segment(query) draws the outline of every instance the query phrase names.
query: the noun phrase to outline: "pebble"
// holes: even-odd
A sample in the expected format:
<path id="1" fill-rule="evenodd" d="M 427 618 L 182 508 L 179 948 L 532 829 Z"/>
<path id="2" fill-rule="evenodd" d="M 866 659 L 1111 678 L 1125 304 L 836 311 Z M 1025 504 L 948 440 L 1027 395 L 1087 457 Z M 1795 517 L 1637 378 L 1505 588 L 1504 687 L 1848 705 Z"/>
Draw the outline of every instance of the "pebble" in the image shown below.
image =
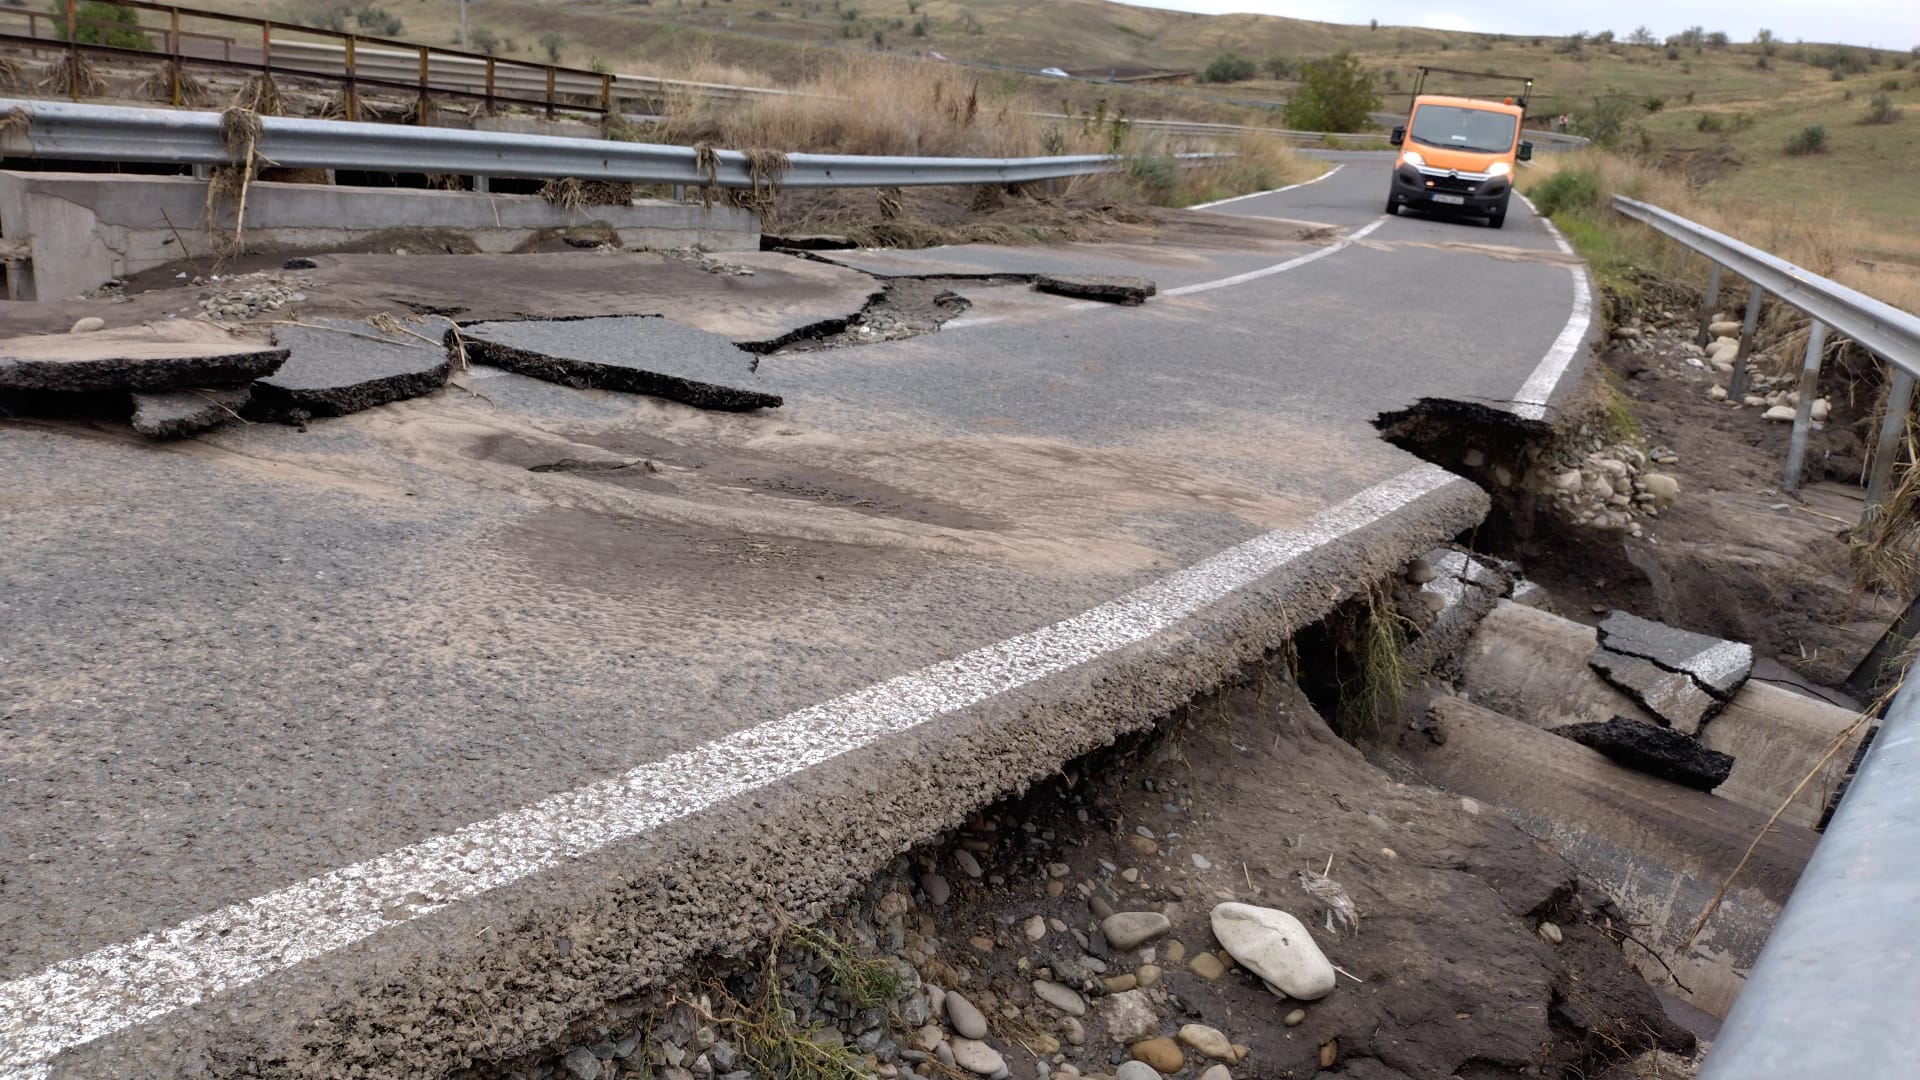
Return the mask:
<path id="1" fill-rule="evenodd" d="M 1287 1014 L 1283 1021 L 1286 1027 L 1296 1027 L 1306 1019 L 1307 1014 L 1305 1010 L 1297 1008 Z"/>
<path id="2" fill-rule="evenodd" d="M 1144 1062 L 1135 1060 L 1126 1062 L 1120 1065 L 1116 1074 L 1116 1080 L 1160 1080 L 1160 1073 L 1152 1066 Z"/>
<path id="3" fill-rule="evenodd" d="M 1337 1039 L 1333 1039 L 1322 1045 L 1319 1051 L 1319 1062 L 1322 1069 L 1330 1069 L 1338 1060 L 1338 1046 Z"/>
<path id="4" fill-rule="evenodd" d="M 1210 953 L 1203 952 L 1195 955 L 1188 963 L 1189 969 L 1198 976 L 1208 981 L 1216 980 L 1224 974 L 1225 966 L 1217 957 Z"/>
<path id="5" fill-rule="evenodd" d="M 1135 975 L 1140 988 L 1149 988 L 1157 984 L 1163 975 L 1163 969 L 1153 964 L 1144 964 L 1136 970 Z"/>
<path id="6" fill-rule="evenodd" d="M 1119 993 L 1135 989 L 1139 986 L 1137 976 L 1130 972 L 1105 978 L 1103 982 L 1109 993 Z"/>
<path id="7" fill-rule="evenodd" d="M 1165 946 L 1164 953 L 1166 961 L 1170 963 L 1178 963 L 1186 957 L 1186 946 L 1178 940 L 1170 940 Z"/>
<path id="8" fill-rule="evenodd" d="M 1060 1029 L 1068 1044 L 1075 1046 L 1084 1046 L 1086 1041 L 1086 1033 L 1084 1024 L 1077 1017 L 1067 1016 L 1060 1019 Z"/>
<path id="9" fill-rule="evenodd" d="M 969 944 L 977 950 L 984 953 L 993 951 L 996 942 L 991 938 L 980 934 L 969 938 Z"/>
<path id="10" fill-rule="evenodd" d="M 1418 585 L 1425 584 L 1434 580 L 1436 573 L 1431 564 L 1424 557 L 1412 561 L 1409 565 L 1404 579 L 1410 584 Z"/>
<path id="11" fill-rule="evenodd" d="M 1237 1059 L 1232 1043 L 1223 1032 L 1209 1026 L 1197 1024 L 1187 1024 L 1180 1029 L 1177 1036 L 1180 1043 L 1216 1060 L 1232 1062 Z"/>
<path id="12" fill-rule="evenodd" d="M 912 1046 L 920 1051 L 931 1052 L 946 1039 L 946 1033 L 936 1024 L 927 1024 L 916 1031 L 912 1038 Z"/>
<path id="13" fill-rule="evenodd" d="M 1158 845 L 1152 838 L 1135 835 L 1128 837 L 1129 847 L 1139 855 L 1150 856 L 1158 853 Z"/>
<path id="14" fill-rule="evenodd" d="M 1049 897 L 1056 897 L 1062 895 L 1065 889 L 1064 883 L 1059 881 L 1049 881 L 1044 889 Z"/>
<path id="15" fill-rule="evenodd" d="M 1203 1071 L 1200 1075 L 1199 1080 L 1232 1080 L 1232 1075 L 1226 1065 L 1216 1064 Z"/>
<path id="16" fill-rule="evenodd" d="M 1038 942 L 1044 938 L 1048 931 L 1045 918 L 1036 914 L 1025 921 L 1023 925 L 1023 933 L 1029 941 Z"/>
<path id="17" fill-rule="evenodd" d="M 1190 859 L 1195 868 L 1203 871 L 1211 868 L 1212 864 L 1205 856 L 1199 853 L 1191 853 Z"/>
<path id="18" fill-rule="evenodd" d="M 1088 900 L 1089 909 L 1096 918 L 1104 920 L 1113 916 L 1115 911 L 1109 902 L 1097 893 Z"/>
<path id="19" fill-rule="evenodd" d="M 967 1039 L 979 1040 L 986 1036 L 988 1029 L 985 1017 L 977 1007 L 965 997 L 954 991 L 948 991 L 946 995 L 946 1011 L 949 1023 L 957 1034 Z"/>
<path id="20" fill-rule="evenodd" d="M 944 906 L 951 897 L 951 886 L 945 877 L 937 873 L 926 873 L 921 879 L 921 885 L 929 900 L 934 906 Z"/>
<path id="21" fill-rule="evenodd" d="M 1184 1054 L 1179 1045 L 1172 1038 L 1156 1037 L 1135 1043 L 1131 1048 L 1131 1053 L 1135 1061 L 1144 1062 L 1161 1074 L 1170 1075 L 1177 1073 L 1184 1067 Z"/>
<path id="22" fill-rule="evenodd" d="M 1102 932 L 1114 949 L 1129 951 L 1165 935 L 1171 931 L 1171 921 L 1163 914 L 1155 912 L 1121 912 L 1104 919 L 1101 924 Z"/>
<path id="23" fill-rule="evenodd" d="M 1796 419 L 1796 409 L 1788 405 L 1783 404 L 1770 407 L 1763 415 L 1764 420 L 1779 422 L 1790 422 Z"/>
<path id="24" fill-rule="evenodd" d="M 1137 883 L 1140 877 L 1140 871 L 1136 868 L 1129 868 L 1121 871 L 1121 878 L 1129 883 Z"/>
<path id="25" fill-rule="evenodd" d="M 82 334 L 95 332 L 105 329 L 105 323 L 102 318 L 95 316 L 88 316 L 77 320 L 70 329 L 70 334 Z"/>
<path id="26" fill-rule="evenodd" d="M 1830 414 L 1830 403 L 1826 398 L 1815 399 L 1811 406 L 1811 420 L 1818 422 L 1825 422 Z"/>
<path id="27" fill-rule="evenodd" d="M 1715 383 L 1708 391 L 1708 395 L 1710 399 L 1718 401 L 1725 400 L 1728 396 L 1728 390 L 1723 386 Z"/>
<path id="28" fill-rule="evenodd" d="M 583 1047 L 577 1047 L 566 1054 L 562 1060 L 562 1065 L 570 1075 L 578 1080 L 595 1080 L 601 1075 L 602 1069 L 600 1062 L 589 1050 Z"/>
<path id="29" fill-rule="evenodd" d="M 1539 926 L 1538 931 L 1541 937 L 1551 943 L 1557 945 L 1563 942 L 1563 934 L 1560 928 L 1554 922 L 1544 921 Z"/>
<path id="30" fill-rule="evenodd" d="M 1079 1017 L 1086 1015 L 1088 1006 L 1084 998 L 1071 988 L 1047 980 L 1035 980 L 1032 984 L 1034 995 L 1047 1004 L 1070 1016 Z"/>
<path id="31" fill-rule="evenodd" d="M 1111 1039 L 1116 1043 L 1125 1044 L 1150 1035 L 1159 1029 L 1159 1015 L 1145 992 L 1138 989 L 1103 997 L 1098 1003 L 1097 1010 Z"/>
<path id="32" fill-rule="evenodd" d="M 1335 980 L 1334 969 L 1301 922 L 1287 912 L 1237 903 L 1222 903 L 1213 909 L 1210 920 L 1215 937 L 1243 967 L 1283 990 L 1286 995 L 1301 1000 L 1315 1000 L 1333 991 Z"/>
<path id="33" fill-rule="evenodd" d="M 988 1044 L 972 1038 L 956 1038 L 949 1043 L 955 1063 L 961 1068 L 981 1076 L 992 1076 L 1007 1068 L 1004 1058 Z"/>
<path id="34" fill-rule="evenodd" d="M 1642 485 L 1646 493 L 1654 497 L 1655 505 L 1663 508 L 1677 499 L 1680 493 L 1680 484 L 1676 478 L 1666 473 L 1649 472 L 1642 476 Z"/>
<path id="35" fill-rule="evenodd" d="M 970 878 L 978 879 L 983 876 L 983 870 L 976 857 L 968 850 L 961 848 L 954 851 L 953 858 L 956 865 Z"/>

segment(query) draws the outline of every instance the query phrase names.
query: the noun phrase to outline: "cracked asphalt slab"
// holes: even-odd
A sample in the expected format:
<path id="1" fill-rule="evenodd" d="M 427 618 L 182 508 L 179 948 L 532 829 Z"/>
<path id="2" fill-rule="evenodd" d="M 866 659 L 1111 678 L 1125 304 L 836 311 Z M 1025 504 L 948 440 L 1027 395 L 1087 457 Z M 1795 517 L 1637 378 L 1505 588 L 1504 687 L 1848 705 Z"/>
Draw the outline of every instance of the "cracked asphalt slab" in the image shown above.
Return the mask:
<path id="1" fill-rule="evenodd" d="M 1480 519 L 1482 492 L 1375 439 L 1371 417 L 1424 395 L 1511 392 L 1530 378 L 1564 322 L 1563 275 L 1514 278 L 1498 325 L 1409 290 L 1441 332 L 1419 365 L 1381 348 L 1364 318 L 1344 264 L 1368 256 L 1391 279 L 1399 249 L 1353 246 L 1294 270 L 1203 293 L 1029 323 L 1001 322 L 856 348 L 762 357 L 759 374 L 787 403 L 775 415 L 728 414 L 474 370 L 446 390 L 298 430 L 262 424 L 158 446 L 104 425 L 4 422 L 0 450 L 10 475 L 1 572 L 0 1074 L 86 1076 L 429 1074 L 545 1045 L 605 1000 L 642 989 L 701 952 L 744 948 L 765 926 L 770 898 L 791 911 L 830 901 L 898 851 L 1000 793 L 1163 713 L 1368 582 Z M 1407 249 L 1455 282 L 1512 265 L 1480 254 Z M 1560 320 L 1505 318 L 1529 309 L 1561 309 Z M 1408 223 L 1389 221 L 1371 237 L 1389 245 Z M 1515 213 L 1503 239 L 1539 226 Z M 1352 169 L 1306 190 L 1323 199 Z"/>

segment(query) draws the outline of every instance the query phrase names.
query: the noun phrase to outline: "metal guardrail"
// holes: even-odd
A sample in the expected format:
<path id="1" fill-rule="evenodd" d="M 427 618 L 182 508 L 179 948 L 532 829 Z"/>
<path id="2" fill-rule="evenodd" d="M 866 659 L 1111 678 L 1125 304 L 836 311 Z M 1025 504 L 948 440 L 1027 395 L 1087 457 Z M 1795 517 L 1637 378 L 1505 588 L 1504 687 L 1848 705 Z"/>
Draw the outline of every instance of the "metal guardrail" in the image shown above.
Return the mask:
<path id="1" fill-rule="evenodd" d="M 1920 994 L 1920 786 L 1920 686 L 1920 680 L 1908 682 L 1896 697 L 1706 1059 L 1700 1080 L 1798 1080 L 1815 1076 L 1880 1078 L 1920 1076 L 1920 1043 L 1912 1038 L 1911 1023 Z M 1723 269 L 1746 280 L 1750 288 L 1730 394 L 1741 394 L 1763 295 L 1770 295 L 1812 316 L 1784 487 L 1791 491 L 1798 483 L 1827 330 L 1845 335 L 1892 366 L 1892 386 L 1868 484 L 1869 514 L 1883 501 L 1905 427 L 1916 375 L 1920 375 L 1920 318 L 1650 204 L 1615 195 L 1613 209 L 1706 256 L 1713 264 L 1702 310 L 1703 325 L 1717 304 Z"/>
<path id="2" fill-rule="evenodd" d="M 1912 1021 L 1920 995 L 1920 797 L 1920 682 L 1910 681 L 1894 699 L 1873 742 L 1799 880 L 1703 1065 L 1699 1080 L 1804 1080 L 1811 1077 L 1888 1078 L 1920 1076 L 1920 1042 L 1913 1037 Z"/>
<path id="3" fill-rule="evenodd" d="M 559 178 L 748 189 L 771 184 L 787 188 L 846 188 L 1019 183 L 1108 173 L 1122 166 L 1123 158 L 1105 155 L 1022 158 L 938 158 L 792 154 L 782 169 L 738 151 L 719 150 L 708 164 L 696 148 L 424 127 L 262 116 L 258 154 L 281 166 L 544 179 Z M 212 166 L 231 163 L 232 155 L 221 137 L 220 113 L 0 99 L 0 114 L 22 109 L 29 119 L 23 130 L 0 133 L 0 156 Z M 1196 165 L 1222 155 L 1182 154 L 1181 162 Z"/>
<path id="4" fill-rule="evenodd" d="M 1782 490 L 1793 491 L 1799 486 L 1826 335 L 1831 328 L 1879 357 L 1893 368 L 1888 402 L 1874 452 L 1867 490 L 1868 514 L 1883 503 L 1904 431 L 1916 378 L 1920 376 L 1920 317 L 1820 276 L 1745 243 L 1646 203 L 1615 195 L 1612 207 L 1624 216 L 1643 223 L 1708 258 L 1712 266 L 1701 312 L 1701 344 L 1705 344 L 1708 322 L 1718 303 L 1723 269 L 1750 283 L 1739 346 L 1728 391 L 1730 398 L 1743 396 L 1763 296 L 1771 295 L 1812 317 L 1813 323 L 1802 365 L 1798 397 Z"/>

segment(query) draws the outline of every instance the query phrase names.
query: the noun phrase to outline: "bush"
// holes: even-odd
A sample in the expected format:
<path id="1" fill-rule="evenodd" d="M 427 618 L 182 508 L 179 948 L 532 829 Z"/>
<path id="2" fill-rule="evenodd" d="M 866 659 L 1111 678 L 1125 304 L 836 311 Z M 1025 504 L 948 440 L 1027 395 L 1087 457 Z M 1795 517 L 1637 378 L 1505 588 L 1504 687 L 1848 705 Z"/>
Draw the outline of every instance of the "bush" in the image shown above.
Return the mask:
<path id="1" fill-rule="evenodd" d="M 1810 125 L 1791 137 L 1785 145 L 1785 152 L 1790 155 L 1799 156 L 1825 152 L 1827 148 L 1828 132 L 1824 125 Z"/>
<path id="2" fill-rule="evenodd" d="M 1311 131 L 1358 131 L 1367 125 L 1370 113 L 1378 110 L 1381 104 L 1372 75 L 1349 53 L 1343 51 L 1331 57 L 1304 63 L 1301 70 L 1302 84 L 1285 109 L 1286 120 L 1292 128 Z"/>
<path id="3" fill-rule="evenodd" d="M 1207 65 L 1206 69 L 1200 74 L 1201 81 L 1208 83 L 1227 83 L 1243 81 L 1254 77 L 1258 70 L 1258 66 L 1252 59 L 1232 52 L 1228 52 L 1217 57 Z"/>
<path id="4" fill-rule="evenodd" d="M 483 27 L 474 29 L 469 36 L 470 45 L 472 49 L 486 55 L 497 56 L 502 52 L 501 42 L 497 34 L 489 29 Z"/>
<path id="5" fill-rule="evenodd" d="M 1610 148 L 1617 145 L 1621 136 L 1625 133 L 1633 105 L 1626 97 L 1614 94 L 1594 98 L 1591 109 L 1577 118 L 1573 126 L 1575 133 L 1588 138 L 1603 148 Z"/>
<path id="6" fill-rule="evenodd" d="M 1663 110 L 1666 104 L 1666 98 L 1659 96 L 1650 96 L 1640 101 L 1641 108 L 1649 114 L 1657 113 Z"/>
<path id="7" fill-rule="evenodd" d="M 1529 194 L 1538 211 L 1544 216 L 1553 217 L 1565 212 L 1591 211 L 1599 208 L 1602 198 L 1601 180 L 1597 172 L 1590 169 L 1562 168 L 1533 188 Z"/>
<path id="8" fill-rule="evenodd" d="M 539 43 L 551 64 L 559 64 L 562 58 L 565 40 L 562 35 L 554 31 L 549 31 L 540 36 Z"/>
<path id="9" fill-rule="evenodd" d="M 1299 64 L 1291 57 L 1282 53 L 1274 53 L 1261 63 L 1263 68 L 1274 79 L 1281 80 L 1289 78 L 1297 72 Z"/>
<path id="10" fill-rule="evenodd" d="M 75 40 L 80 43 L 146 51 L 154 50 L 153 42 L 140 27 L 139 11 L 102 0 L 89 0 L 78 5 L 75 14 Z M 65 0 L 54 0 L 50 5 L 57 33 L 64 41 L 67 7 Z"/>
<path id="11" fill-rule="evenodd" d="M 366 5 L 357 10 L 354 15 L 356 23 L 362 31 L 380 37 L 395 37 L 403 30 L 403 21 L 382 8 L 371 5 Z"/>
<path id="12" fill-rule="evenodd" d="M 1702 113 L 1696 120 L 1695 126 L 1697 131 L 1706 133 L 1723 131 L 1724 124 L 1718 115 L 1711 113 Z"/>
<path id="13" fill-rule="evenodd" d="M 1893 122 L 1899 117 L 1899 110 L 1893 105 L 1891 97 L 1885 92 L 1874 94 L 1871 99 L 1865 122 L 1869 124 L 1888 124 Z"/>

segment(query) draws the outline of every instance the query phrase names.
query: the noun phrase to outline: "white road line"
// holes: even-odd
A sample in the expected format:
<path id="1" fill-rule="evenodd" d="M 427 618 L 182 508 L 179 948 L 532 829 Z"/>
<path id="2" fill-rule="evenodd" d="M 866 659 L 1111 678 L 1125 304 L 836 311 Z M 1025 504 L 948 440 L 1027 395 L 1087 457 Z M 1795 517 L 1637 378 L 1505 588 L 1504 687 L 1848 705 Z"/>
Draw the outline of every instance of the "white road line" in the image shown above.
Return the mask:
<path id="1" fill-rule="evenodd" d="M 1585 266 L 1578 264 L 1569 267 L 1574 284 L 1574 300 L 1569 319 L 1543 358 L 1515 396 L 1511 411 L 1522 419 L 1543 420 L 1550 400 L 1590 328 L 1592 316 L 1592 292 Z M 1550 219 L 1539 216 L 1561 253 L 1571 256 L 1575 254 L 1572 247 Z M 1530 210 L 1539 213 L 1530 200 L 1516 192 Z"/>
<path id="2" fill-rule="evenodd" d="M 1343 237 L 1333 244 L 1279 264 L 1221 279 L 1193 284 L 1164 291 L 1165 296 L 1183 296 L 1241 284 L 1288 271 L 1334 254 L 1365 237 L 1386 223 L 1389 217 L 1382 215 L 1369 224 Z"/>
<path id="3" fill-rule="evenodd" d="M 1436 466 L 1421 464 L 1314 516 L 1301 528 L 1266 533 L 1077 616 L 738 732 L 626 773 L 202 916 L 136 940 L 106 947 L 0 986 L 0 1078 L 44 1077 L 57 1054 L 238 988 L 405 922 L 639 835 L 909 729 L 1151 638 L 1242 588 L 1459 480 Z"/>
<path id="4" fill-rule="evenodd" d="M 1205 209 L 1269 195 L 1273 195 L 1321 182 L 1345 167 L 1343 163 L 1334 166 L 1326 172 L 1312 179 L 1280 188 L 1257 192 L 1190 206 L 1185 209 L 1196 210 Z"/>
<path id="5" fill-rule="evenodd" d="M 1233 276 L 1188 285 L 1163 291 L 1162 296 L 1182 296 L 1241 284 L 1288 271 L 1338 252 L 1370 234 L 1388 220 L 1385 215 L 1328 246 L 1284 262 Z M 954 330 L 993 324 L 1009 320 L 1010 316 L 998 315 L 957 319 L 944 324 L 942 330 Z M 1114 305 L 1094 302 L 1079 302 L 1049 310 L 1049 314 L 1100 309 L 1112 309 Z"/>

